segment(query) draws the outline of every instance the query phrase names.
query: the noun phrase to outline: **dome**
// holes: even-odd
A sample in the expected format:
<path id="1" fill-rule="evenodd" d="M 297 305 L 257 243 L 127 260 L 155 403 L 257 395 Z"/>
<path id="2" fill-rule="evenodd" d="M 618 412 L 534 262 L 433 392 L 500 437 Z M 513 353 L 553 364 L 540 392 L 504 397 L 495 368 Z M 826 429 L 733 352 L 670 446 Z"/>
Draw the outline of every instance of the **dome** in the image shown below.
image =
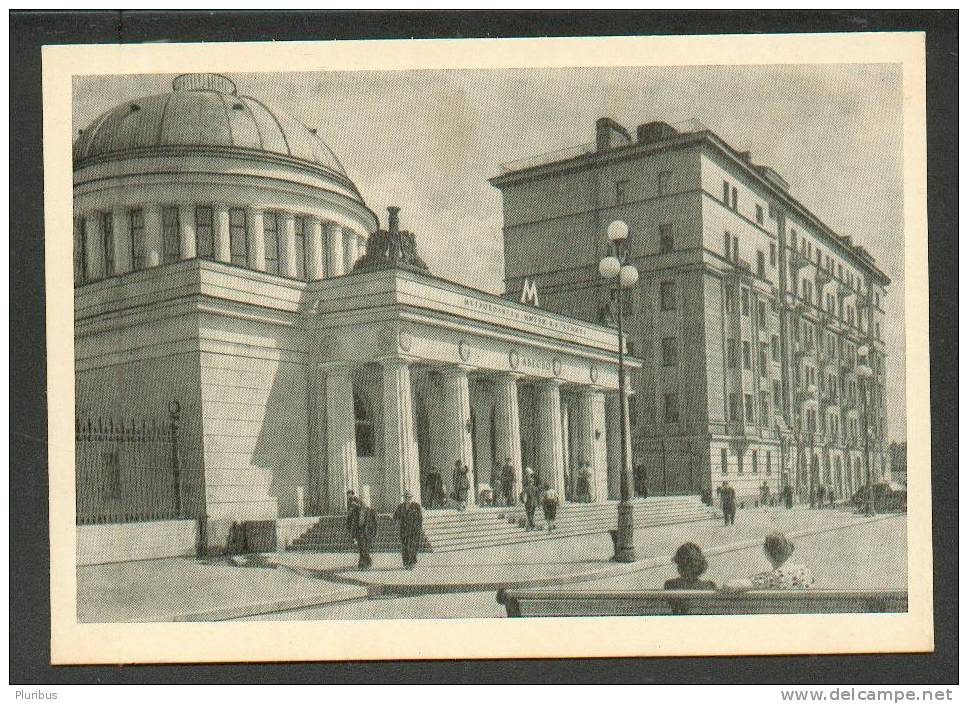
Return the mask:
<path id="1" fill-rule="evenodd" d="M 236 85 L 228 78 L 215 74 L 185 74 L 173 79 L 173 92 L 130 100 L 106 112 L 81 131 L 74 144 L 73 154 L 76 167 L 89 159 L 163 147 L 187 146 L 251 150 L 287 157 L 335 172 L 348 180 L 344 168 L 330 148 L 309 128 L 287 114 L 271 109 L 255 98 L 238 95 Z"/>

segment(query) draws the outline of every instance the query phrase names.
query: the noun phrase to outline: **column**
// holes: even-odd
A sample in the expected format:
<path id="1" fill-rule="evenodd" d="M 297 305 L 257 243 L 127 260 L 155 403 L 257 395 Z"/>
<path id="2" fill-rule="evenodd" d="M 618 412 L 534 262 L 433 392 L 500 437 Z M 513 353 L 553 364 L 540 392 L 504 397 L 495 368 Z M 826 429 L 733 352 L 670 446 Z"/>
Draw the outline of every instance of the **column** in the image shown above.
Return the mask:
<path id="1" fill-rule="evenodd" d="M 213 217 L 214 231 L 213 235 L 214 243 L 214 255 L 216 260 L 221 262 L 230 263 L 231 259 L 230 227 L 229 222 L 229 209 L 227 205 L 221 204 L 213 204 Z"/>
<path id="2" fill-rule="evenodd" d="M 488 483 L 496 491 L 492 481 L 494 458 L 491 457 L 490 426 L 490 407 L 489 398 L 484 380 L 477 380 L 473 385 L 473 392 L 471 396 L 471 403 L 476 421 L 473 428 L 474 436 L 473 442 L 477 449 L 476 456 L 476 469 L 479 483 Z"/>
<path id="3" fill-rule="evenodd" d="M 309 216 L 306 220 L 308 228 L 305 235 L 307 279 L 311 281 L 325 278 L 325 251 L 323 242 L 322 223 L 318 218 Z"/>
<path id="4" fill-rule="evenodd" d="M 565 479 L 566 493 L 561 496 L 562 503 L 567 499 L 574 500 L 576 481 L 577 459 L 571 455 L 572 440 L 570 430 L 571 421 L 570 405 L 566 399 L 561 398 L 561 412 L 562 463 Z"/>
<path id="5" fill-rule="evenodd" d="M 335 365 L 324 367 L 325 371 L 327 473 L 327 508 L 330 513 L 340 514 L 346 512 L 346 491 L 351 490 L 358 491 L 358 476 L 353 395 L 352 370 L 348 365 Z"/>
<path id="6" fill-rule="evenodd" d="M 386 464 L 384 508 L 395 507 L 402 501 L 403 491 L 410 491 L 417 502 L 421 501 L 419 463 L 415 430 L 409 362 L 405 358 L 391 357 L 381 360 L 383 371 L 383 450 Z"/>
<path id="7" fill-rule="evenodd" d="M 290 278 L 297 278 L 297 258 L 295 228 L 295 215 L 290 212 L 285 212 L 281 214 L 282 216 L 279 251 L 280 261 L 280 273 Z"/>
<path id="8" fill-rule="evenodd" d="M 85 269 L 85 281 L 94 281 L 104 278 L 105 274 L 104 246 L 100 213 L 92 212 L 86 215 L 84 219 L 83 232 L 85 243 L 86 264 Z"/>
<path id="9" fill-rule="evenodd" d="M 343 275 L 345 273 L 344 260 L 344 250 L 343 231 L 341 226 L 336 223 L 330 222 L 325 224 L 325 237 L 327 256 L 327 275 L 331 277 Z"/>
<path id="10" fill-rule="evenodd" d="M 608 499 L 617 500 L 621 498 L 621 460 L 620 437 L 620 416 L 619 399 L 617 393 L 609 393 L 606 398 L 605 409 L 605 427 L 606 439 Z"/>
<path id="11" fill-rule="evenodd" d="M 250 206 L 246 208 L 246 234 L 247 242 L 248 264 L 251 269 L 262 271 L 266 271 L 263 209 Z"/>
<path id="12" fill-rule="evenodd" d="M 179 208 L 180 248 L 180 259 L 194 259 L 197 255 L 197 243 L 195 225 L 195 209 L 193 204 L 182 204 Z"/>
<path id="13" fill-rule="evenodd" d="M 608 497 L 608 468 L 606 444 L 605 409 L 605 396 L 599 389 L 585 388 L 579 392 L 577 408 L 578 422 L 578 435 L 577 439 L 578 453 L 577 461 L 587 463 L 591 478 L 590 482 L 593 501 L 602 501 Z"/>
<path id="14" fill-rule="evenodd" d="M 514 482 L 515 486 L 513 497 L 516 502 L 522 490 L 522 477 L 521 438 L 517 381 L 520 375 L 509 373 L 497 377 L 494 384 L 495 398 L 495 446 L 497 454 L 497 460 L 502 468 L 506 458 L 509 458 L 514 470 Z"/>
<path id="15" fill-rule="evenodd" d="M 124 208 L 115 208 L 112 212 L 113 237 L 115 250 L 115 273 L 121 274 L 132 270 L 132 261 L 130 227 L 130 215 L 128 210 Z"/>
<path id="16" fill-rule="evenodd" d="M 464 366 L 447 367 L 441 372 L 442 380 L 443 441 L 444 455 L 448 464 L 444 469 L 444 481 L 453 491 L 453 471 L 457 461 L 469 468 L 469 481 L 471 485 L 468 495 L 468 506 L 476 505 L 476 487 L 474 479 L 474 472 L 471 431 L 468 371 Z"/>
<path id="17" fill-rule="evenodd" d="M 560 382 L 555 379 L 536 383 L 536 406 L 538 445 L 538 469 L 541 481 L 557 491 L 563 501 L 565 493 L 565 484 L 563 458 L 563 440 L 561 430 L 561 413 Z"/>
<path id="18" fill-rule="evenodd" d="M 163 244 L 162 239 L 161 209 L 159 204 L 146 204 L 144 208 L 144 236 L 145 268 L 157 267 L 162 259 Z"/>
<path id="19" fill-rule="evenodd" d="M 357 245 L 357 237 L 356 233 L 348 228 L 343 228 L 344 246 L 344 253 L 343 257 L 345 273 L 351 273 L 358 254 Z"/>

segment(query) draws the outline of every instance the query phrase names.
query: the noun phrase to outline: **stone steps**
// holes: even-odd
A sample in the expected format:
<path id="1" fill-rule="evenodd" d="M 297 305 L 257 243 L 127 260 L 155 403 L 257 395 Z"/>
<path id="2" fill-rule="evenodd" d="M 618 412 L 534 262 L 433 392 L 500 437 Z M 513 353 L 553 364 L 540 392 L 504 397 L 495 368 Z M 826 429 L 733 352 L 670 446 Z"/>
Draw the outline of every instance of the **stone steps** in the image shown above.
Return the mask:
<path id="1" fill-rule="evenodd" d="M 536 530 L 528 531 L 520 525 L 526 517 L 522 506 L 501 508 L 489 507 L 464 511 L 425 511 L 421 551 L 442 552 L 548 540 L 564 537 L 603 533 L 615 528 L 617 519 L 617 501 L 589 504 L 565 504 L 559 508 L 555 531 L 548 533 L 540 507 L 535 514 Z M 714 519 L 720 514 L 715 509 L 705 505 L 696 496 L 672 496 L 636 500 L 634 519 L 637 528 Z M 292 543 L 291 550 L 326 552 L 355 551 L 355 547 L 345 532 L 345 518 L 341 516 L 323 516 L 314 526 Z M 378 518 L 378 532 L 372 550 L 378 552 L 399 550 L 399 542 L 396 525 L 389 514 L 380 514 Z"/>

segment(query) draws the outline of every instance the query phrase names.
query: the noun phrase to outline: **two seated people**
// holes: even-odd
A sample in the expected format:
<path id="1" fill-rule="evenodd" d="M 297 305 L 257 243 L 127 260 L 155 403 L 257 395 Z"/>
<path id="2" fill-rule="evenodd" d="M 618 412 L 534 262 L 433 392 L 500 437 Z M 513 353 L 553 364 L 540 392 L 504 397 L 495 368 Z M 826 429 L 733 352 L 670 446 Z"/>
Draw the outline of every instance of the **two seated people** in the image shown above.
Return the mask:
<path id="1" fill-rule="evenodd" d="M 811 587 L 815 580 L 811 571 L 805 566 L 788 562 L 794 551 L 794 544 L 781 532 L 773 532 L 766 536 L 764 543 L 764 552 L 772 567 L 769 571 L 760 572 L 747 577 L 730 580 L 721 588 L 726 591 L 769 590 L 784 590 L 807 589 Z M 709 566 L 700 548 L 694 543 L 688 542 L 679 547 L 673 559 L 680 576 L 666 581 L 663 587 L 668 590 L 714 590 L 718 587 L 713 581 L 700 579 Z"/>

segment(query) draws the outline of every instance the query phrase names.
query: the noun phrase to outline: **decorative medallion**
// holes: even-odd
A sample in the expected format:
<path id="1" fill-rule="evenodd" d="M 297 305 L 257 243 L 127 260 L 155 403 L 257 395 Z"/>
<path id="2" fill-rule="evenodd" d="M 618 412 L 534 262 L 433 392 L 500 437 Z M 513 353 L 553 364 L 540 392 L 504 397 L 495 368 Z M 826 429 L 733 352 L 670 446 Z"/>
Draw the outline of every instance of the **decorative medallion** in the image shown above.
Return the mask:
<path id="1" fill-rule="evenodd" d="M 400 349 L 404 352 L 410 352 L 412 345 L 412 337 L 410 333 L 404 330 L 399 333 L 398 340 L 399 345 Z"/>
<path id="2" fill-rule="evenodd" d="M 593 363 L 590 367 L 590 378 L 592 383 L 596 383 L 598 379 L 599 375 L 599 371 L 598 367 Z"/>
<path id="3" fill-rule="evenodd" d="M 508 356 L 509 360 L 510 367 L 514 370 L 518 368 L 520 361 L 519 355 L 516 349 L 511 349 Z"/>
<path id="4" fill-rule="evenodd" d="M 552 369 L 555 376 L 560 376 L 562 369 L 562 364 L 559 358 L 555 357 L 552 361 Z"/>
<path id="5" fill-rule="evenodd" d="M 469 343 L 465 340 L 460 340 L 458 347 L 458 352 L 460 357 L 462 361 L 466 362 L 469 360 L 471 351 Z"/>

